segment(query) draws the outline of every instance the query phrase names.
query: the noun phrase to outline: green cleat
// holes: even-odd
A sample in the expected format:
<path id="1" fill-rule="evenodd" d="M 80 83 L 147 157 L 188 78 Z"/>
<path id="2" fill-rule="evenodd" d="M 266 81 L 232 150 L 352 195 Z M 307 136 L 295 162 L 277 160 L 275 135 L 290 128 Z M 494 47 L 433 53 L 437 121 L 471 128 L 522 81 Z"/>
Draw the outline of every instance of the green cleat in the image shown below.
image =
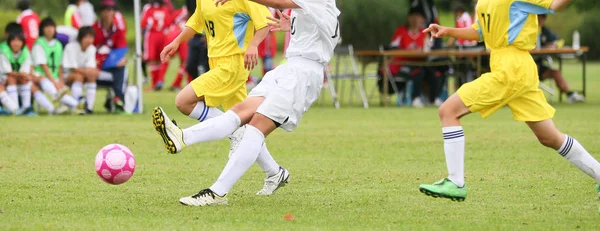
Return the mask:
<path id="1" fill-rule="evenodd" d="M 419 187 L 421 192 L 429 196 L 436 198 L 438 197 L 451 199 L 452 201 L 456 201 L 461 202 L 465 200 L 467 195 L 467 191 L 465 186 L 459 187 L 447 178 L 441 180 L 432 184 L 423 184 Z"/>
<path id="2" fill-rule="evenodd" d="M 596 187 L 597 195 L 600 200 L 600 184 L 597 184 Z"/>

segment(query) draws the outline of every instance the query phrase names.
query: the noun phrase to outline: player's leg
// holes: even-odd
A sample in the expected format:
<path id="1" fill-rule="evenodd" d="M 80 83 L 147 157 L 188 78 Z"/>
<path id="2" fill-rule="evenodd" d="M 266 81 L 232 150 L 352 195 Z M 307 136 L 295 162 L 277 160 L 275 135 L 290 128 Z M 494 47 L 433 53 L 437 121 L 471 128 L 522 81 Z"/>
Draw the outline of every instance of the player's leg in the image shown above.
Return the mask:
<path id="1" fill-rule="evenodd" d="M 92 115 L 94 106 L 96 95 L 97 85 L 96 81 L 99 75 L 100 75 L 100 71 L 98 69 L 94 68 L 85 68 L 83 72 L 85 84 L 84 82 L 83 87 L 85 89 L 86 93 L 86 105 L 85 112 Z"/>
<path id="2" fill-rule="evenodd" d="M 428 195 L 435 197 L 441 197 L 461 201 L 466 198 L 466 191 L 464 175 L 465 137 L 460 121 L 462 117 L 473 112 L 479 112 L 485 117 L 491 114 L 504 105 L 502 99 L 507 88 L 503 84 L 504 76 L 491 73 L 487 73 L 476 80 L 465 84 L 454 94 L 448 100 L 443 103 L 438 112 L 442 125 L 442 130 L 444 141 L 444 149 L 448 173 L 448 177 L 432 184 L 425 184 L 420 186 L 420 191 Z"/>
<path id="3" fill-rule="evenodd" d="M 80 73 L 76 72 L 72 72 L 67 74 L 66 80 L 66 84 L 70 86 L 71 90 L 71 93 L 74 98 L 78 100 L 82 97 L 83 91 L 83 83 L 85 79 L 84 75 Z"/>
<path id="4" fill-rule="evenodd" d="M 6 90 L 9 98 L 16 104 L 17 108 L 20 108 L 19 102 L 19 98 L 17 85 L 18 81 L 17 82 L 17 77 L 12 75 L 7 75 L 6 86 Z"/>
<path id="5" fill-rule="evenodd" d="M 34 100 L 43 108 L 49 113 L 47 114 L 54 114 L 55 112 L 55 108 L 51 101 L 45 96 L 37 85 L 38 84 L 33 84 L 31 87 L 31 92 L 32 90 Z"/>
<path id="6" fill-rule="evenodd" d="M 5 85 L 6 85 L 6 81 L 0 83 L 0 103 L 2 104 L 3 108 L 8 110 L 11 114 L 15 114 L 17 112 L 18 108 L 18 102 L 13 101 L 7 92 Z"/>
<path id="7" fill-rule="evenodd" d="M 21 100 L 21 108 L 24 109 L 29 109 L 31 106 L 31 98 L 32 94 L 31 89 L 32 82 L 31 80 L 31 76 L 21 76 L 17 79 L 18 85 L 17 84 L 18 94 Z"/>

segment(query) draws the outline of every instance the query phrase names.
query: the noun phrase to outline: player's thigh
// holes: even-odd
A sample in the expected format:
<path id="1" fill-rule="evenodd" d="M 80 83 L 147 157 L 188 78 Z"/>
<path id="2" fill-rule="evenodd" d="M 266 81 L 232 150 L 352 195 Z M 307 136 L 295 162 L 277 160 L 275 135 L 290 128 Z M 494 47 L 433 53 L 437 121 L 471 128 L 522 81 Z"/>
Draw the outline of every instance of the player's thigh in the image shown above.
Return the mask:
<path id="1" fill-rule="evenodd" d="M 553 118 L 555 110 L 546 100 L 545 96 L 541 90 L 535 88 L 521 94 L 509 102 L 508 101 L 508 105 L 512 112 L 514 117 L 516 121 L 531 122 L 535 122 L 547 120 Z"/>
<path id="2" fill-rule="evenodd" d="M 499 73 L 490 72 L 482 75 L 482 76 L 471 82 L 463 84 L 456 93 L 465 106 L 467 106 L 471 112 L 492 113 L 504 105 L 509 89 L 505 76 Z"/>
<path id="3" fill-rule="evenodd" d="M 188 84 L 180 91 L 177 93 L 175 101 L 176 101 L 176 105 L 179 109 L 181 106 L 188 105 L 194 105 L 196 102 L 204 100 L 204 96 L 202 96 L 198 97 L 194 91 L 192 86 L 190 85 L 192 84 Z"/>

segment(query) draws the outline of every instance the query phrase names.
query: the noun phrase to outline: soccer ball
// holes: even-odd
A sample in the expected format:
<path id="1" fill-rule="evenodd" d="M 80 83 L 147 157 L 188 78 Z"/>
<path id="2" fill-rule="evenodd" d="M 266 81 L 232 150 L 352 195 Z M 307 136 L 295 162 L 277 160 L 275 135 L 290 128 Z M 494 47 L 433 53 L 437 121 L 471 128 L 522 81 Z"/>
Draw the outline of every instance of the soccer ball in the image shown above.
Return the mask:
<path id="1" fill-rule="evenodd" d="M 95 161 L 95 166 L 96 172 L 101 179 L 110 184 L 119 185 L 129 180 L 135 171 L 135 161 L 134 156 L 128 148 L 119 144 L 111 144 L 102 148 L 97 154 Z"/>

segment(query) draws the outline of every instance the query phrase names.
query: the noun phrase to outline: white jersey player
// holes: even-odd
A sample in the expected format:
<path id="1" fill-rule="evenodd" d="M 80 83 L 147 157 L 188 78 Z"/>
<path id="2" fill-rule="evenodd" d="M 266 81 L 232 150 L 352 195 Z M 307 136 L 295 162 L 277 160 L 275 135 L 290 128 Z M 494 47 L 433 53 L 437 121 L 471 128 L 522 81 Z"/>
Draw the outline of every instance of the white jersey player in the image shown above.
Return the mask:
<path id="1" fill-rule="evenodd" d="M 222 115 L 213 118 L 187 129 L 182 130 L 170 120 L 160 107 L 154 108 L 153 121 L 155 126 L 161 128 L 163 140 L 168 146 L 175 146 L 179 151 L 187 145 L 223 139 L 228 136 L 237 137 L 230 159 L 216 182 L 210 187 L 194 195 L 180 199 L 181 204 L 193 206 L 220 205 L 228 203 L 225 196 L 242 175 L 249 169 L 254 162 L 258 163 L 267 174 L 264 186 L 257 195 L 271 195 L 280 187 L 285 185 L 289 179 L 289 172 L 277 164 L 265 148 L 265 137 L 279 127 L 291 132 L 299 123 L 300 119 L 318 97 L 322 87 L 324 68 L 331 58 L 335 47 L 340 39 L 339 26 L 337 18 L 340 13 L 336 6 L 335 0 L 251 0 L 257 3 L 276 8 L 293 8 L 292 13 L 289 17 L 278 12 L 280 19 L 270 18 L 274 23 L 270 24 L 272 31 L 290 31 L 291 41 L 286 54 L 288 62 L 267 73 L 259 85 L 252 90 L 247 99 Z M 216 4 L 234 4 L 224 0 L 217 0 Z"/>

